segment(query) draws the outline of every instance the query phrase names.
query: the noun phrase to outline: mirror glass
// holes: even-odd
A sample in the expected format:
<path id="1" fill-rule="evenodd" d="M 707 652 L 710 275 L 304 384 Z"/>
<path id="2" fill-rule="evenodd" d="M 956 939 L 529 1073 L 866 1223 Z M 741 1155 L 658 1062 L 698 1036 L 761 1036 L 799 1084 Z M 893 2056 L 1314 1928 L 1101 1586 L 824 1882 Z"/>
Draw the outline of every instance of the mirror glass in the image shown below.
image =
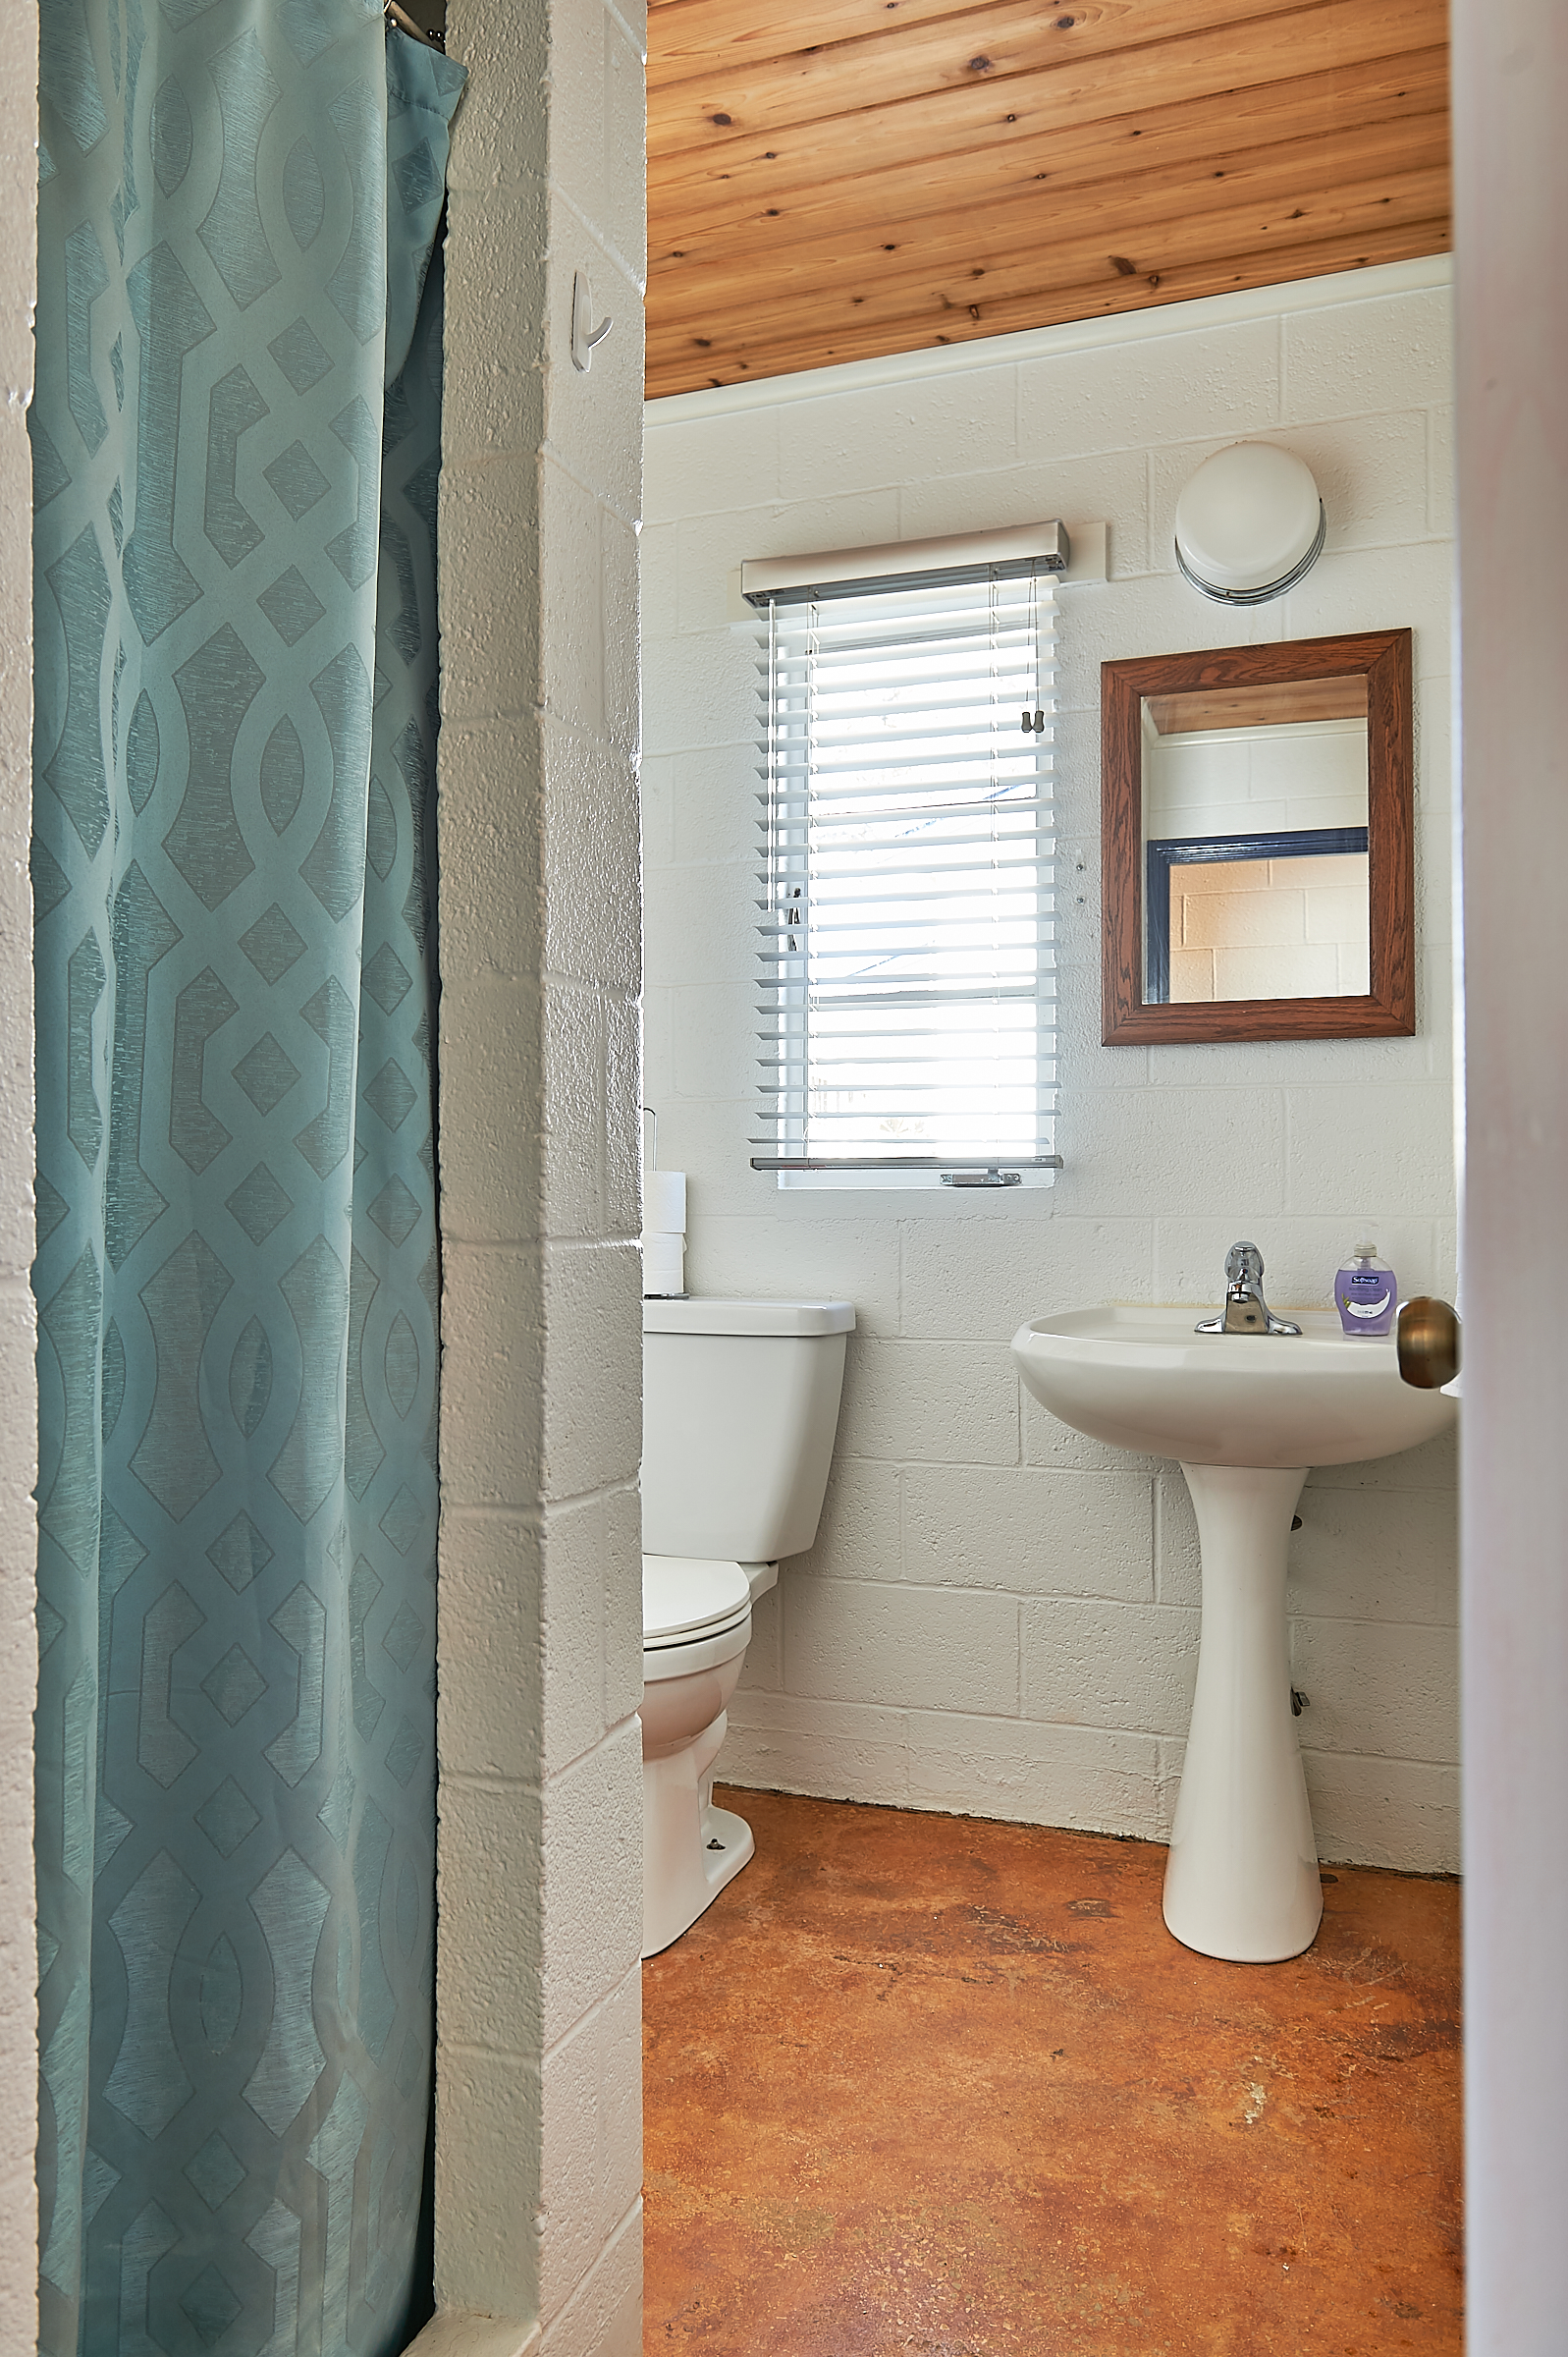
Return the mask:
<path id="1" fill-rule="evenodd" d="M 1145 1005 L 1364 996 L 1370 989 L 1368 681 L 1362 675 L 1151 693 L 1141 697 Z"/>
<path id="2" fill-rule="evenodd" d="M 1409 1036 L 1415 1029 L 1413 633 L 1398 629 L 1109 660 L 1102 665 L 1103 1035 L 1108 1045 Z"/>

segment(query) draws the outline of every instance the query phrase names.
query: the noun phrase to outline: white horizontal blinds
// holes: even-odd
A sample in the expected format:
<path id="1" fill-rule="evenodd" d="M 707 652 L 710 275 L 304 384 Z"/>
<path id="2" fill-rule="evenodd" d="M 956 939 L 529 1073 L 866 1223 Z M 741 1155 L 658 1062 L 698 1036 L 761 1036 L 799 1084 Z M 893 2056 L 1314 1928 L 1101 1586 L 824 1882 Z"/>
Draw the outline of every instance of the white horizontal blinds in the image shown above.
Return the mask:
<path id="1" fill-rule="evenodd" d="M 762 1128 L 757 1164 L 951 1168 L 1054 1162 L 1054 1057 L 1051 799 L 1054 601 L 1050 576 L 1029 563 L 965 580 L 912 581 L 768 605 L 762 682 L 767 742 L 761 939 Z"/>

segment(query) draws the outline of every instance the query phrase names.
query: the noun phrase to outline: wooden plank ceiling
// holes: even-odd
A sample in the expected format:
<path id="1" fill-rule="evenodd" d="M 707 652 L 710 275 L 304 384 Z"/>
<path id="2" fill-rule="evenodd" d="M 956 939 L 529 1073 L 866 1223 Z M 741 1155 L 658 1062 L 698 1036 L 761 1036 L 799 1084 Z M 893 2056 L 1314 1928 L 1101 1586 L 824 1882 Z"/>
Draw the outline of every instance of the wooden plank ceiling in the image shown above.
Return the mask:
<path id="1" fill-rule="evenodd" d="M 653 0 L 649 25 L 649 186 L 648 393 L 654 397 L 1446 250 L 1449 242 L 1446 0 L 1019 0 L 959 7 L 941 0 Z"/>

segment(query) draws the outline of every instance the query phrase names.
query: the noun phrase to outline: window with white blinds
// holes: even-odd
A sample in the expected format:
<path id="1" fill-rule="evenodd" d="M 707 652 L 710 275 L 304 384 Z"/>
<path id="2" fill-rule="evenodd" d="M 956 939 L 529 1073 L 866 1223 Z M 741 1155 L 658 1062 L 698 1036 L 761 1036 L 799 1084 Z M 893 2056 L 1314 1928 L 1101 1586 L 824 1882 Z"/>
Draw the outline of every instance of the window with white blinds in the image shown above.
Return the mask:
<path id="1" fill-rule="evenodd" d="M 1025 558 L 952 575 L 823 584 L 752 595 L 762 609 L 761 682 L 765 739 L 761 882 L 761 1125 L 752 1167 L 787 1174 L 863 1173 L 861 1183 L 1048 1184 L 1054 1155 L 1055 1059 L 1051 783 L 1054 599 L 1045 562 Z"/>

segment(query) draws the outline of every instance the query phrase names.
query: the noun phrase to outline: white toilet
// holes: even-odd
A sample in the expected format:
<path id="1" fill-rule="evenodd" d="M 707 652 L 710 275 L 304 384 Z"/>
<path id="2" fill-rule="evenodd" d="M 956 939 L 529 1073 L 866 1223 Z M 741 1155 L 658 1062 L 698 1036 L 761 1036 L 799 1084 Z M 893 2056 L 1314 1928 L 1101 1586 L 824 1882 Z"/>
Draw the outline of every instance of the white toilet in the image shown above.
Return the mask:
<path id="1" fill-rule="evenodd" d="M 847 1301 L 644 1300 L 643 1602 L 644 1957 L 657 1953 L 682 1935 L 753 1854 L 753 1837 L 744 1821 L 711 1803 L 714 1769 L 751 1630 L 751 1603 L 776 1582 L 779 1559 L 808 1550 L 816 1535 L 835 1442 L 846 1343 L 856 1315 Z"/>

